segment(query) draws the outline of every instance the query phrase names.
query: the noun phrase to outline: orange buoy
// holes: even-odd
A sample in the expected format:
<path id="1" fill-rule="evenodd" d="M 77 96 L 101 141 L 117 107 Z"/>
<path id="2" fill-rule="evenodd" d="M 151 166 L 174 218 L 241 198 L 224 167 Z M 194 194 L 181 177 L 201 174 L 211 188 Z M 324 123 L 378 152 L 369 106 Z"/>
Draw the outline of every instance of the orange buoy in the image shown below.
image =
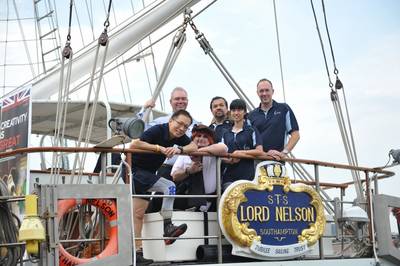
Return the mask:
<path id="1" fill-rule="evenodd" d="M 118 243 L 117 212 L 115 203 L 113 200 L 97 199 L 83 199 L 79 201 L 75 199 L 65 199 L 58 201 L 58 212 L 57 217 L 59 221 L 60 221 L 64 214 L 68 212 L 72 208 L 78 204 L 95 206 L 100 210 L 108 221 L 110 226 L 109 240 L 105 248 L 101 253 L 94 257 L 90 258 L 81 258 L 75 257 L 66 251 L 60 243 L 59 248 L 59 266 L 70 266 L 77 265 L 90 262 L 94 260 L 117 254 L 118 250 Z"/>

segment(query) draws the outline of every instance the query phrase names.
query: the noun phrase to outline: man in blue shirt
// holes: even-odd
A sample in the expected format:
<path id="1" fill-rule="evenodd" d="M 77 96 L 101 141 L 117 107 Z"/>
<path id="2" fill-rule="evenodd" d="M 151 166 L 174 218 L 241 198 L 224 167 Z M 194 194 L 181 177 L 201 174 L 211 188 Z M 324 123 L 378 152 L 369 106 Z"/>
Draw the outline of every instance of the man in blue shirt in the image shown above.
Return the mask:
<path id="1" fill-rule="evenodd" d="M 260 99 L 260 103 L 259 107 L 250 112 L 248 118 L 253 126 L 258 130 L 261 136 L 264 151 L 275 159 L 278 160 L 287 156 L 288 153 L 291 152 L 297 143 L 300 137 L 298 124 L 295 115 L 287 103 L 279 103 L 273 100 L 272 98 L 274 91 L 272 82 L 264 78 L 257 83 L 257 93 Z"/>
<path id="2" fill-rule="evenodd" d="M 153 151 L 158 153 L 136 153 L 132 154 L 132 190 L 134 194 L 150 194 L 150 192 L 161 192 L 165 195 L 175 195 L 176 189 L 174 182 L 156 174 L 157 169 L 161 166 L 165 159 L 177 154 L 186 153 L 197 151 L 197 146 L 185 133 L 192 122 L 192 118 L 188 112 L 184 110 L 179 110 L 173 114 L 167 123 L 156 125 L 150 128 L 143 133 L 140 138 L 132 140 L 130 147 L 133 148 Z M 187 224 L 182 224 L 178 226 L 173 225 L 171 221 L 174 198 L 164 198 L 162 203 L 161 214 L 164 220 L 164 237 L 177 237 L 185 232 L 187 228 Z M 136 238 L 140 238 L 145 211 L 149 204 L 147 200 L 138 198 L 134 198 L 133 202 L 134 210 L 134 229 Z M 176 239 L 166 239 L 165 242 L 168 245 L 173 243 Z M 141 248 L 141 241 L 137 241 L 137 248 Z M 141 256 L 140 260 L 144 260 Z"/>
<path id="3" fill-rule="evenodd" d="M 213 119 L 209 127 L 214 130 L 215 134 L 215 140 L 217 143 L 221 141 L 223 133 L 231 128 L 233 123 L 229 119 L 228 103 L 227 103 L 226 99 L 220 96 L 217 96 L 213 97 L 210 103 L 210 109 L 213 115 Z"/>
<path id="4" fill-rule="evenodd" d="M 172 90 L 170 99 L 170 103 L 172 110 L 172 114 L 180 110 L 186 110 L 189 102 L 188 97 L 188 93 L 183 87 L 177 87 Z M 158 175 L 159 174 L 168 179 L 172 181 L 172 177 L 170 175 L 171 169 L 177 158 L 177 156 L 173 156 L 166 159 L 158 171 Z M 155 125 L 166 123 L 170 120 L 171 114 L 163 116 L 153 120 L 146 124 L 146 129 L 147 129 Z M 144 110 L 150 107 L 153 108 L 155 107 L 155 100 L 151 99 L 146 101 L 142 109 L 138 114 L 138 118 L 142 118 L 144 114 Z M 186 135 L 190 138 L 192 129 L 195 125 L 201 123 L 192 118 L 192 122 L 186 131 Z M 158 199 L 154 199 L 156 203 L 152 202 L 155 206 L 151 207 L 151 209 L 158 209 Z"/>

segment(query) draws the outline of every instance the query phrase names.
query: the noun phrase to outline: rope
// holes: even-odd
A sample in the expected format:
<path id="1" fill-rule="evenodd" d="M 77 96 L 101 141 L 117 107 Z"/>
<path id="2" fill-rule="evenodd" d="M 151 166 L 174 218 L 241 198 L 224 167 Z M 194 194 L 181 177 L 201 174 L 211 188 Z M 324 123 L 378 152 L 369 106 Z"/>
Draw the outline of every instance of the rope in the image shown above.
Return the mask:
<path id="1" fill-rule="evenodd" d="M 88 14 L 89 21 L 92 35 L 92 40 L 95 40 L 94 28 L 93 23 L 93 16 L 89 9 L 88 5 L 87 0 L 85 0 L 86 10 Z"/>
<path id="2" fill-rule="evenodd" d="M 89 87 L 86 101 L 84 109 L 83 118 L 78 139 L 77 146 L 80 147 L 82 143 L 82 140 L 85 129 L 86 131 L 84 142 L 84 147 L 88 147 L 93 127 L 99 94 L 104 74 L 105 62 L 109 44 L 107 31 L 110 24 L 109 19 L 111 8 L 112 0 L 109 1 L 108 12 L 104 24 L 104 29 L 99 38 L 96 50 L 92 72 L 90 79 L 90 83 Z M 88 124 L 86 126 L 87 116 L 91 94 L 93 89 L 93 85 L 95 78 L 100 48 L 101 46 L 105 46 L 103 57 L 101 61 L 99 73 L 99 79 L 96 88 L 94 92 L 94 97 L 91 112 L 89 118 Z M 86 153 L 83 154 L 81 159 L 79 159 L 79 153 L 77 153 L 74 160 L 73 168 L 71 174 L 71 183 L 75 182 L 74 181 L 76 169 L 79 160 L 78 179 L 77 183 L 80 183 L 82 178 L 83 170 L 83 166 L 85 162 L 86 158 Z"/>
<path id="3" fill-rule="evenodd" d="M 302 164 L 295 162 L 291 163 L 291 164 L 293 171 L 299 175 L 300 179 L 301 179 L 305 181 L 315 181 L 315 179 L 308 172 L 304 167 Z M 333 208 L 332 200 L 328 193 L 323 190 L 320 190 L 320 195 L 321 197 L 324 201 L 324 207 L 326 211 L 330 214 L 334 215 L 334 206 Z M 292 159 L 296 159 L 296 158 L 292 152 L 291 155 Z"/>
<path id="4" fill-rule="evenodd" d="M 7 16 L 6 23 L 6 30 L 5 37 L 4 54 L 4 64 L 6 64 L 7 56 L 7 43 L 8 39 L 9 21 L 9 4 L 7 0 L 6 5 L 6 18 Z M 1 95 L 5 95 L 6 93 L 5 89 L 6 87 L 6 83 L 5 85 L 6 79 L 6 69 L 4 66 L 3 73 L 3 94 Z M 0 121 L 2 121 L 2 112 L 0 112 Z"/>
<path id="5" fill-rule="evenodd" d="M 77 19 L 78 27 L 82 43 L 83 46 L 85 46 L 85 43 L 82 30 L 80 21 L 77 10 L 76 5 L 74 5 L 74 11 Z"/>
<path id="6" fill-rule="evenodd" d="M 346 154 L 350 165 L 358 165 L 357 153 L 356 152 L 355 144 L 347 103 L 346 97 L 343 85 L 338 76 L 339 71 L 338 71 L 334 54 L 332 42 L 330 37 L 324 0 L 321 0 L 322 7 L 323 11 L 326 33 L 328 38 L 330 50 L 334 67 L 334 73 L 336 77 L 335 87 L 333 85 L 330 74 L 324 47 L 319 26 L 314 7 L 313 0 L 310 0 L 316 26 L 324 59 L 325 66 L 329 82 L 329 86 L 331 90 L 331 99 L 341 135 Z M 357 199 L 362 203 L 365 199 L 362 193 L 361 180 L 359 173 L 355 171 L 352 171 L 352 176 L 356 186 Z M 338 95 L 338 90 L 342 90 L 345 108 L 345 114 L 343 114 L 342 108 L 340 103 L 340 99 Z"/>
<path id="7" fill-rule="evenodd" d="M 152 57 L 153 68 L 155 75 L 156 81 L 158 84 L 159 80 L 159 77 L 156 64 L 155 62 L 155 58 L 153 48 L 151 45 L 150 49 L 151 59 Z M 165 110 L 165 100 L 164 95 L 162 89 L 161 92 L 159 95 L 160 106 L 161 110 Z M 148 39 L 150 44 L 152 43 L 151 37 L 152 36 L 148 35 Z M 145 2 L 146 1 L 142 0 L 142 7 L 145 8 Z"/>
<path id="8" fill-rule="evenodd" d="M 333 86 L 333 83 L 332 83 L 329 71 L 327 60 L 326 56 L 323 42 L 321 34 L 319 27 L 318 21 L 316 15 L 314 6 L 313 1 L 314 0 L 310 0 L 310 2 L 312 9 L 314 17 L 314 19 L 316 24 L 316 28 L 318 33 L 318 35 L 320 42 L 321 47 L 324 59 L 325 66 L 329 82 L 329 86 L 332 90 Z"/>
<path id="9" fill-rule="evenodd" d="M 279 34 L 278 25 L 277 13 L 276 8 L 276 1 L 274 0 L 273 3 L 274 10 L 275 24 L 276 34 L 277 40 L 277 44 L 279 60 L 280 69 L 281 79 L 281 83 L 282 85 L 284 102 L 286 102 L 286 95 L 285 90 L 284 79 L 282 63 L 281 51 Z"/>
<path id="10" fill-rule="evenodd" d="M 20 221 L 16 215 L 11 211 L 11 204 L 4 201 L 0 201 L 0 244 L 13 243 L 18 243 L 18 229 L 21 225 Z M 1 252 L 0 261 L 0 265 L 9 266 L 13 266 L 23 259 L 24 250 L 23 246 L 19 247 L 4 247 L 0 248 Z M 0 196 L 10 196 L 6 183 L 0 178 Z"/>
<path id="11" fill-rule="evenodd" d="M 108 70 L 103 73 L 107 74 L 112 71 L 117 67 L 130 61 L 131 61 L 141 53 L 146 50 L 163 40 L 170 35 L 177 31 L 181 26 L 182 25 L 179 25 L 163 35 L 158 39 L 154 42 L 146 46 L 141 50 L 131 56 L 124 61 L 119 64 L 109 68 Z M 71 92 L 72 93 L 76 92 L 77 91 L 87 85 L 88 85 L 89 79 L 90 78 L 87 78 L 77 85 Z M 193 16 L 192 15 L 192 19 L 196 17 L 202 13 L 213 4 L 217 1 L 215 0 L 203 8 L 197 13 Z M 107 63 L 106 66 L 107 67 L 112 64 L 115 60 L 119 58 L 120 57 L 116 57 L 114 60 Z"/>
<path id="12" fill-rule="evenodd" d="M 329 43 L 331 54 L 334 67 L 334 74 L 336 74 L 336 76 L 339 72 L 336 66 L 335 56 L 334 55 L 333 48 L 332 44 L 328 27 L 326 12 L 325 7 L 324 0 L 321 0 L 322 8 L 323 9 L 324 21 L 327 35 Z"/>
<path id="13" fill-rule="evenodd" d="M 194 23 L 192 18 L 189 12 L 186 12 L 185 16 L 188 24 L 190 25 L 196 35 L 196 39 L 199 43 L 205 54 L 209 56 L 220 71 L 229 84 L 238 96 L 240 98 L 245 101 L 247 107 L 249 111 L 255 108 L 254 104 L 251 101 L 248 97 L 243 91 L 235 80 L 223 64 L 215 53 L 209 42 L 206 38 L 204 34 L 199 31 Z"/>
<path id="14" fill-rule="evenodd" d="M 279 33 L 277 13 L 276 5 L 276 1 L 274 0 L 273 3 L 274 10 L 275 26 L 277 42 L 277 46 L 279 62 L 280 67 L 281 83 L 282 85 L 284 102 L 286 102 L 286 97 L 284 79 L 282 59 L 280 42 Z M 314 179 L 310 173 L 300 164 L 295 162 L 291 162 L 290 165 L 292 169 L 295 178 L 296 180 L 296 173 L 300 178 L 300 179 L 308 181 L 314 181 Z M 331 199 L 328 194 L 324 191 L 321 191 L 322 197 L 325 201 L 324 202 L 324 208 L 329 212 L 327 213 L 333 214 L 333 207 L 331 203 Z M 295 158 L 294 154 L 292 151 L 289 155 L 291 158 Z"/>
<path id="15" fill-rule="evenodd" d="M 177 32 L 173 39 L 163 67 L 157 84 L 153 95 L 152 96 L 153 101 L 158 98 L 161 91 L 177 59 L 177 58 L 181 51 L 184 43 L 186 42 L 186 33 L 185 33 L 187 25 L 186 18 L 181 29 L 177 31 Z M 144 113 L 143 118 L 144 122 L 148 122 L 149 116 L 152 108 L 147 108 Z"/>
<path id="16" fill-rule="evenodd" d="M 70 0 L 69 11 L 69 18 L 67 36 L 67 40 L 64 48 L 62 52 L 62 57 L 60 73 L 60 84 L 59 88 L 58 99 L 55 122 L 55 126 L 53 140 L 53 146 L 63 146 L 63 142 L 65 133 L 65 129 L 68 106 L 68 100 L 72 67 L 73 57 L 73 52 L 70 45 L 71 41 L 72 13 L 73 11 L 73 0 Z M 60 156 L 64 156 L 63 153 L 54 152 L 52 158 L 52 166 L 50 174 L 50 183 L 58 183 L 58 180 L 61 168 L 59 165 L 59 160 Z M 65 82 L 64 81 L 64 75 L 65 61 L 68 60 L 67 71 Z"/>
<path id="17" fill-rule="evenodd" d="M 25 34 L 22 25 L 21 21 L 19 19 L 19 13 L 16 4 L 15 0 L 13 0 L 13 4 L 17 19 L 21 35 L 22 35 L 22 39 L 25 40 Z M 27 43 L 26 41 L 23 41 L 24 46 L 27 58 L 30 65 L 31 72 L 33 77 L 37 76 L 36 75 L 33 67 L 31 58 Z"/>

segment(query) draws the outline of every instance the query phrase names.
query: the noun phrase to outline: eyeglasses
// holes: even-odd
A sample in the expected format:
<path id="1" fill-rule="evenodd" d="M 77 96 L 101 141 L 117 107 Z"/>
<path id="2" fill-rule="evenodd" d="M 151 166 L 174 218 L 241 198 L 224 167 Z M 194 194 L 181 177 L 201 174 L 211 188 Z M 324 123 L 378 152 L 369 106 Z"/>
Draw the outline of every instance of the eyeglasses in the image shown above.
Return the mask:
<path id="1" fill-rule="evenodd" d="M 174 118 L 173 119 L 178 125 L 186 130 L 190 127 L 190 124 L 188 125 L 183 122 L 178 120 Z"/>
<path id="2" fill-rule="evenodd" d="M 171 99 L 174 101 L 186 101 L 189 99 L 186 97 L 176 97 Z"/>

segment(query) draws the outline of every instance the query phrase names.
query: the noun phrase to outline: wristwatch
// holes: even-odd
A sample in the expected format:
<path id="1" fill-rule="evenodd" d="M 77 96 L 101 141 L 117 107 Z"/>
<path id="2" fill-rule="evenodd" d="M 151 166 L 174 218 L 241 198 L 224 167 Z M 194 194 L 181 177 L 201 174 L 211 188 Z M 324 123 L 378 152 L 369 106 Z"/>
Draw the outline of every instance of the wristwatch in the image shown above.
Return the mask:
<path id="1" fill-rule="evenodd" d="M 289 152 L 289 150 L 285 148 L 285 149 L 282 150 L 282 154 L 283 153 L 287 155 Z"/>
<path id="2" fill-rule="evenodd" d="M 183 147 L 182 146 L 178 146 L 176 147 L 180 150 L 180 154 L 183 154 L 184 150 L 183 152 Z"/>

